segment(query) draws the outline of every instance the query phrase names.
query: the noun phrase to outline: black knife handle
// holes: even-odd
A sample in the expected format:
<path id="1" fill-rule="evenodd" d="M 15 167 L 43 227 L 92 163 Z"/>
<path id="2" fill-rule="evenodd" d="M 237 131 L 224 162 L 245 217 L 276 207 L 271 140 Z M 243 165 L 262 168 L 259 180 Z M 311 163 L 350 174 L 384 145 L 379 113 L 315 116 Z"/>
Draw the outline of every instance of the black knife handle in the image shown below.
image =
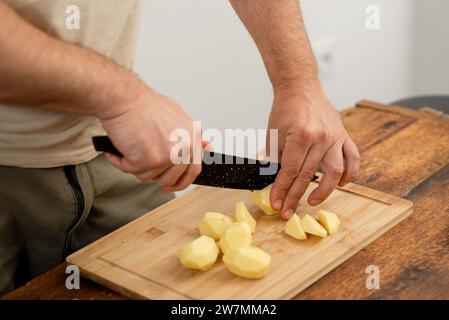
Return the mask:
<path id="1" fill-rule="evenodd" d="M 91 139 L 96 150 L 100 152 L 106 152 L 115 155 L 119 157 L 123 157 L 123 155 L 113 144 L 109 137 L 105 136 L 96 136 Z"/>

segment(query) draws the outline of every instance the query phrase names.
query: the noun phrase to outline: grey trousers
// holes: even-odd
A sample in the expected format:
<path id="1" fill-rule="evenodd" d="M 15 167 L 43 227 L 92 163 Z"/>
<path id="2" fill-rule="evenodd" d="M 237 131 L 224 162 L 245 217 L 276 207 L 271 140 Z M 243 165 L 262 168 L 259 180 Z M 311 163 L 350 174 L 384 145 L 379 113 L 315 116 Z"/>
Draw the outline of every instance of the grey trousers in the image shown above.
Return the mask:
<path id="1" fill-rule="evenodd" d="M 174 198 L 174 194 L 162 194 L 159 184 L 139 182 L 134 176 L 123 173 L 110 165 L 102 155 L 81 165 L 44 169 L 36 169 L 0 166 L 0 295 L 8 292 L 28 280 L 63 262 L 66 256 L 151 210 Z"/>

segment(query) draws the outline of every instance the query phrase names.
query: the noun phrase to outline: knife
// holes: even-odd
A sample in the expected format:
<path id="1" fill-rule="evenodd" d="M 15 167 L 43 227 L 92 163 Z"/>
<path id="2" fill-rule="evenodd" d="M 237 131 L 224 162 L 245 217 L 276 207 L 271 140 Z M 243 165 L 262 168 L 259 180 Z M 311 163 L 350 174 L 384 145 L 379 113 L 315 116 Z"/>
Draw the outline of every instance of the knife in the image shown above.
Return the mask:
<path id="1" fill-rule="evenodd" d="M 260 190 L 273 183 L 280 169 L 280 164 L 276 163 L 240 157 L 233 155 L 223 154 L 211 151 L 203 151 L 202 170 L 199 176 L 194 180 L 193 184 L 214 187 L 234 189 Z M 115 147 L 110 139 L 106 136 L 96 136 L 92 138 L 94 147 L 97 151 L 110 153 L 119 157 L 123 157 L 120 151 Z M 318 180 L 317 175 L 311 181 Z"/>

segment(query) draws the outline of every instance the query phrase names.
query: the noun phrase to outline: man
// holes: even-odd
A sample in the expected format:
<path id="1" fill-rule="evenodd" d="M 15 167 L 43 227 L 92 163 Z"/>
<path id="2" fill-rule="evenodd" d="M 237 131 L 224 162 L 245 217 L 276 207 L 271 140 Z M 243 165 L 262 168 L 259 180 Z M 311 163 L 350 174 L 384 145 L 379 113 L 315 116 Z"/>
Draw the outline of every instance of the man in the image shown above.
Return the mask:
<path id="1" fill-rule="evenodd" d="M 192 132 L 192 120 L 175 101 L 147 86 L 131 72 L 141 1 L 137 0 L 94 1 L 90 0 L 7 0 L 0 3 L 0 293 L 14 289 L 17 280 L 35 276 L 62 262 L 65 256 L 172 198 L 171 192 L 186 188 L 202 170 L 198 164 L 174 165 L 170 160 L 170 151 L 174 144 L 169 139 L 171 131 L 181 128 Z M 272 207 L 281 210 L 281 217 L 288 220 L 311 179 L 321 165 L 324 174 L 321 184 L 307 199 L 311 205 L 319 205 L 339 185 L 347 184 L 358 173 L 359 155 L 356 147 L 348 136 L 337 112 L 326 98 L 319 82 L 316 65 L 303 24 L 299 5 L 296 0 L 265 1 L 261 0 L 231 0 L 232 5 L 258 46 L 274 89 L 274 101 L 268 127 L 279 130 L 280 159 L 282 167 L 271 193 Z M 97 154 L 91 144 L 91 136 L 107 133 L 124 158 Z M 73 30 L 65 26 L 66 8 L 70 5 L 78 5 L 81 15 L 81 27 Z"/>

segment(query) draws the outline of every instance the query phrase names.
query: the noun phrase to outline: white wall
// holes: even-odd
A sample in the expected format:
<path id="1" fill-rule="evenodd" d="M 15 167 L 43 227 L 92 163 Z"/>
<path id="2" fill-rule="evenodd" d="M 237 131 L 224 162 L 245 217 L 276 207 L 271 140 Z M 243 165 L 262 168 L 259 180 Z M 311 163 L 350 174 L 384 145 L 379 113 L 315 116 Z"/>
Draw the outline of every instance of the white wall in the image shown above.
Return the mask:
<path id="1" fill-rule="evenodd" d="M 326 91 L 333 102 L 339 108 L 351 106 L 359 99 L 367 99 L 387 103 L 410 94 L 412 90 L 412 83 L 411 78 L 413 61 L 411 53 L 413 49 L 414 0 L 408 0 L 303 0 L 302 4 L 304 18 L 312 43 L 320 43 L 320 39 L 328 39 L 335 41 L 333 57 L 333 67 L 331 72 L 322 76 Z M 370 5 L 378 5 L 380 12 L 380 30 L 370 30 L 366 28 L 365 23 L 367 17 L 366 8 Z"/>
<path id="2" fill-rule="evenodd" d="M 136 71 L 153 87 L 173 97 L 196 119 L 202 119 L 204 127 L 226 128 L 241 127 L 265 128 L 272 100 L 272 91 L 260 57 L 254 44 L 227 1 L 209 0 L 145 0 L 140 40 L 136 61 Z M 331 99 L 338 108 L 349 107 L 362 98 L 387 102 L 411 94 L 411 87 L 413 0 L 303 0 L 304 17 L 313 43 L 319 43 L 327 39 L 335 40 L 332 53 L 332 69 L 322 78 Z M 379 31 L 368 31 L 365 27 L 366 5 L 377 4 L 381 10 L 381 27 Z"/>
<path id="3" fill-rule="evenodd" d="M 431 1 L 416 1 L 416 10 L 417 14 L 416 18 L 415 31 L 416 39 L 414 72 L 413 77 L 413 90 L 415 94 L 449 94 L 449 21 L 448 17 L 449 9 L 449 1 L 445 0 L 435 0 Z"/>
<path id="4" fill-rule="evenodd" d="M 265 126 L 265 121 L 271 106 L 271 89 L 257 50 L 227 1 L 187 0 L 145 1 L 139 49 L 137 53 L 136 69 L 149 84 L 173 97 L 196 119 L 202 120 L 204 127 L 224 128 Z"/>

